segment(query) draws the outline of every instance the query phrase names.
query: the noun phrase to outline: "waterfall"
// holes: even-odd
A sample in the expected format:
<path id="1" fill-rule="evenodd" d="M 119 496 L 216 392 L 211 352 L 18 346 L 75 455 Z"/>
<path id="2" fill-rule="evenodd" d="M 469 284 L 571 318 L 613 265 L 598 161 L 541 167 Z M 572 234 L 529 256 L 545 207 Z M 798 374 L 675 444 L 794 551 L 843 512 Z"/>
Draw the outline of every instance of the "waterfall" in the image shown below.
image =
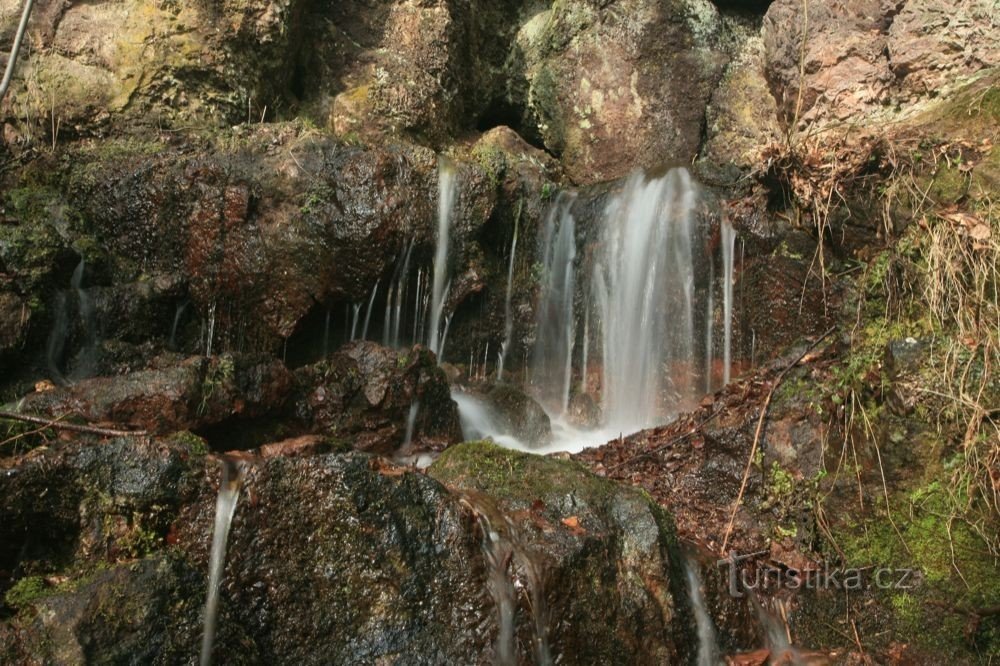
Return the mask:
<path id="1" fill-rule="evenodd" d="M 353 313 L 351 321 L 350 340 L 353 341 L 356 339 L 357 329 L 359 321 L 360 307 L 360 303 L 355 303 L 357 304 L 352 304 L 352 311 Z"/>
<path id="2" fill-rule="evenodd" d="M 731 343 L 733 296 L 734 253 L 735 241 L 735 231 L 728 219 L 723 219 L 721 226 L 723 265 L 724 325 L 724 383 L 728 385 L 730 381 L 731 365 Z"/>
<path id="3" fill-rule="evenodd" d="M 694 396 L 691 374 L 695 367 L 693 307 L 695 268 L 693 254 L 695 187 L 686 169 L 673 169 L 661 178 L 648 179 L 640 172 L 629 178 L 620 194 L 611 201 L 606 211 L 601 250 L 593 287 L 601 324 L 603 343 L 603 400 L 606 423 L 613 431 L 630 432 L 664 422 L 680 401 Z"/>
<path id="4" fill-rule="evenodd" d="M 547 215 L 541 248 L 543 267 L 541 300 L 537 313 L 536 342 L 532 360 L 531 383 L 541 404 L 549 410 L 561 413 L 566 411 L 572 374 L 573 312 L 576 249 L 575 240 L 575 222 L 571 212 L 574 196 L 561 193 Z"/>
<path id="5" fill-rule="evenodd" d="M 690 558 L 685 558 L 685 568 L 689 597 L 695 618 L 698 640 L 698 647 L 697 662 L 698 666 L 717 666 L 720 662 L 720 652 L 714 624 L 708 612 L 702 589 L 703 584 L 699 575 L 697 562 Z"/>
<path id="6" fill-rule="evenodd" d="M 383 324 L 383 346 L 399 347 L 399 332 L 401 324 L 402 304 L 408 279 L 410 259 L 414 244 L 412 238 L 407 244 L 406 249 L 401 257 L 401 261 L 397 260 L 396 268 L 388 288 L 386 300 L 386 305 Z"/>
<path id="7" fill-rule="evenodd" d="M 549 208 L 539 239 L 540 292 L 536 315 L 535 341 L 527 374 L 532 393 L 551 418 L 554 440 L 546 451 L 577 451 L 624 434 L 666 423 L 712 388 L 716 360 L 725 360 L 724 379 L 730 380 L 735 232 L 727 220 L 722 222 L 720 243 L 714 244 L 709 218 L 700 215 L 700 189 L 685 168 L 675 168 L 656 178 L 637 172 L 623 182 L 619 191 L 609 198 L 598 229 L 587 229 L 581 236 L 591 242 L 585 260 L 591 262 L 589 285 L 577 285 L 576 222 L 572 213 L 574 194 L 561 192 Z M 600 358 L 600 394 L 604 421 L 596 428 L 584 429 L 573 424 L 568 408 L 571 387 L 588 392 L 588 365 L 592 357 Z M 482 406 L 469 399 L 456 397 L 464 428 L 479 437 L 490 436 L 506 446 L 524 447 L 501 430 Z M 724 321 L 724 349 L 716 350 L 716 310 L 721 300 Z M 478 350 L 470 355 L 470 377 L 476 376 Z M 574 346 L 581 343 L 578 368 L 574 368 Z M 582 322 L 576 322 L 575 309 L 583 310 Z M 582 325 L 581 340 L 577 341 L 577 324 Z M 578 384 L 574 384 L 574 369 L 579 371 Z M 502 345 L 500 359 L 507 355 Z"/>
<path id="8" fill-rule="evenodd" d="M 510 345 L 513 331 L 513 324 L 511 308 L 513 275 L 514 269 L 518 236 L 519 215 L 520 209 L 519 210 L 515 222 L 511 246 L 504 306 L 505 319 L 504 330 L 504 336 L 498 360 L 498 364 L 496 376 L 497 382 L 502 381 L 503 370 L 506 352 Z"/>
<path id="9" fill-rule="evenodd" d="M 456 184 L 457 176 L 453 167 L 443 159 L 439 162 L 438 177 L 438 229 L 434 260 L 428 348 L 440 358 L 441 354 L 440 323 L 448 289 L 447 280 L 448 275 L 449 241 L 450 228 L 456 196 Z"/>
<path id="10" fill-rule="evenodd" d="M 217 616 L 221 580 L 224 568 L 226 548 L 231 524 L 233 519 L 243 478 L 241 464 L 225 458 L 222 462 L 222 477 L 216 507 L 215 520 L 210 559 L 209 582 L 204 621 L 204 631 L 200 659 L 201 666 L 207 666 L 211 663 Z"/>
<path id="11" fill-rule="evenodd" d="M 415 291 L 414 314 L 412 340 L 415 342 L 422 338 L 421 327 L 423 310 L 421 306 L 421 301 L 423 294 L 423 271 L 418 268 Z"/>

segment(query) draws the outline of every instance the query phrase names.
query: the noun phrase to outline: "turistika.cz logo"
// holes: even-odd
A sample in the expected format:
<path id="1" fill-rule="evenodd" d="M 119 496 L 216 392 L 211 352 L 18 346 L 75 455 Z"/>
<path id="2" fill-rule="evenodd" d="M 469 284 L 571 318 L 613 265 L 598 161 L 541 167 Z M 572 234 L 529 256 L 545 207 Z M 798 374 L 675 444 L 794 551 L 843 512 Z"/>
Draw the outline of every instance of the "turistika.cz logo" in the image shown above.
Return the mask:
<path id="1" fill-rule="evenodd" d="M 884 589 L 907 590 L 918 587 L 924 577 L 919 569 L 880 567 L 874 566 L 850 568 L 831 568 L 825 563 L 820 567 L 809 569 L 799 569 L 763 563 L 753 565 L 752 561 L 766 554 L 770 551 L 760 551 L 748 554 L 733 554 L 728 559 L 717 560 L 717 565 L 727 569 L 729 594 L 736 598 L 744 597 L 747 591 L 775 592 L 782 589 L 793 590 L 807 590 L 824 589 L 858 591 L 869 589 Z"/>

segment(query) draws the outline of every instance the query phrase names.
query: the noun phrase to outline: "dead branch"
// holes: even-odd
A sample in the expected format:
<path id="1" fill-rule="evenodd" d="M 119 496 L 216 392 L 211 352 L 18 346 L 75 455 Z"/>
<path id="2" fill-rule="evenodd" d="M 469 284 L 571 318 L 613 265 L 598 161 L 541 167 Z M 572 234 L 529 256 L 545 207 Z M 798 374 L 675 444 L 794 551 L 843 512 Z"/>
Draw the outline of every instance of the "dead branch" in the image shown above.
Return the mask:
<path id="1" fill-rule="evenodd" d="M 759 445 L 770 403 L 775 392 L 782 382 L 786 374 L 800 362 L 824 340 L 834 332 L 837 327 L 833 326 L 825 332 L 805 349 L 799 356 L 782 370 L 776 378 L 764 401 L 756 429 L 754 438 L 743 476 L 739 492 L 733 506 L 724 537 L 721 551 L 724 555 L 731 535 L 736 515 L 744 494 L 755 455 Z"/>

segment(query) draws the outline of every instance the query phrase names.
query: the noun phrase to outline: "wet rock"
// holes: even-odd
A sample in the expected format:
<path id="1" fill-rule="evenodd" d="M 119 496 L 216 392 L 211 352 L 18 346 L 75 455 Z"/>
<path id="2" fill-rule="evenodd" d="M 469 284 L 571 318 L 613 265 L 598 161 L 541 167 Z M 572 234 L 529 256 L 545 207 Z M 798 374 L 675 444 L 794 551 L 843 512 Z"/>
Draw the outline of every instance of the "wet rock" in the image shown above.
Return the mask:
<path id="1" fill-rule="evenodd" d="M 602 411 L 600 406 L 589 393 L 576 393 L 570 398 L 569 409 L 570 415 L 574 423 L 585 428 L 594 428 L 600 425 L 602 418 Z"/>
<path id="2" fill-rule="evenodd" d="M 202 574 L 188 563 L 168 557 L 159 557 L 111 567 L 73 585 L 49 586 L 28 607 L 35 613 L 34 618 L 17 627 L 5 626 L 0 631 L 13 648 L 18 663 L 32 663 L 33 659 L 46 658 L 67 663 L 79 663 L 94 660 L 110 663 L 138 659 L 146 663 L 166 663 L 182 661 L 198 643 L 200 635 L 198 595 L 202 593 Z"/>
<path id="3" fill-rule="evenodd" d="M 292 386 L 291 375 L 281 363 L 271 359 L 242 355 L 227 355 L 210 358 L 194 357 L 167 368 L 142 370 L 114 377 L 102 377 L 80 381 L 72 385 L 25 396 L 16 407 L 23 412 L 55 418 L 79 417 L 89 422 L 107 423 L 138 428 L 157 433 L 198 428 L 232 419 L 249 418 L 282 410 Z"/>
<path id="4" fill-rule="evenodd" d="M 150 126 L 199 121 L 219 124 L 260 119 L 267 106 L 281 96 L 298 30 L 298 1 L 282 0 L 253 3 L 226 2 L 219 5 L 154 5 L 136 0 L 121 3 L 99 2 L 68 6 L 60 2 L 44 2 L 35 10 L 28 37 L 34 46 L 30 57 L 25 56 L 0 116 L 6 120 L 42 119 L 37 129 L 48 134 L 50 117 L 62 134 L 96 134 L 123 121 Z M 8 15 L 13 22 L 18 12 Z"/>
<path id="5" fill-rule="evenodd" d="M 500 429 L 533 447 L 543 446 L 552 436 L 550 419 L 540 404 L 519 389 L 507 384 L 494 386 L 487 395 L 487 399 L 494 412 Z"/>
<path id="6" fill-rule="evenodd" d="M 677 662 L 688 648 L 682 638 L 687 610 L 683 591 L 679 555 L 670 518 L 656 505 L 637 493 L 592 476 L 576 463 L 518 453 L 486 442 L 461 444 L 446 451 L 429 469 L 429 475 L 466 494 L 466 501 L 474 508 L 484 529 L 497 532 L 496 540 L 512 542 L 514 556 L 510 571 L 528 591 L 541 584 L 547 615 L 560 620 L 549 627 L 553 661 L 578 658 L 606 662 L 623 658 L 640 663 Z M 522 625 L 518 629 L 519 643 L 531 644 L 531 629 Z M 631 610 L 621 615 L 605 612 L 620 603 Z M 572 599 L 590 599 L 586 606 L 577 605 Z"/>
<path id="7" fill-rule="evenodd" d="M 692 630 L 682 595 L 674 583 L 676 543 L 668 517 L 638 493 L 592 477 L 574 463 L 552 461 L 479 444 L 458 447 L 432 473 L 466 489 L 455 495 L 434 479 L 356 454 L 251 460 L 230 535 L 215 653 L 227 663 L 364 663 L 388 659 L 419 663 L 485 663 L 495 656 L 499 617 L 488 593 L 489 568 L 482 547 L 482 525 L 490 519 L 505 538 L 517 533 L 523 557 L 501 572 L 515 592 L 516 655 L 529 660 L 535 613 L 541 613 L 554 660 L 627 658 L 630 663 L 657 663 L 686 656 L 695 648 L 685 640 Z M 156 665 L 193 660 L 199 643 L 218 474 L 217 463 L 176 441 L 141 442 L 117 440 L 104 444 L 72 445 L 44 452 L 0 474 L 0 529 L 4 569 L 18 567 L 16 605 L 0 623 L 4 659 L 75 660 L 73 656 L 114 660 L 135 654 Z M 77 551 L 73 544 L 92 527 L 101 529 L 101 551 Z M 140 550 L 124 548 L 127 542 L 148 530 L 153 535 Z M 528 600 L 528 576 L 541 583 L 542 596 Z M 25 527 L 32 524 L 31 546 L 23 547 Z M 127 516 L 134 527 L 116 528 Z"/>
<path id="8" fill-rule="evenodd" d="M 349 441 L 356 449 L 390 455 L 403 445 L 412 404 L 418 405 L 411 446 L 422 450 L 439 449 L 462 440 L 456 404 L 451 400 L 447 378 L 430 352 L 419 345 L 409 350 L 396 351 L 371 342 L 360 341 L 349 344 L 323 361 L 296 370 L 295 414 L 312 428 Z"/>
<path id="9" fill-rule="evenodd" d="M 577 183 L 593 183 L 623 176 L 636 167 L 655 168 L 666 164 L 689 163 L 697 151 L 706 104 L 726 58 L 710 44 L 721 28 L 716 7 L 700 0 L 673 0 L 667 3 L 629 0 L 615 3 L 565 2 L 535 14 L 521 26 L 516 43 L 523 56 L 530 116 L 549 150 L 560 156 L 568 175 Z"/>
<path id="10" fill-rule="evenodd" d="M 15 353 L 25 342 L 31 322 L 31 311 L 29 306 L 22 298 L 12 291 L 0 290 L 0 368 L 2 368 L 6 358 Z"/>
<path id="11" fill-rule="evenodd" d="M 828 283 L 824 286 L 811 267 L 816 250 L 815 242 L 805 234 L 794 232 L 783 235 L 780 245 L 768 255 L 758 256 L 748 260 L 738 275 L 734 291 L 743 295 L 740 305 L 742 330 L 737 337 L 741 355 L 755 364 L 767 361 L 805 336 L 817 335 L 829 327 L 840 303 L 840 292 L 836 286 Z"/>

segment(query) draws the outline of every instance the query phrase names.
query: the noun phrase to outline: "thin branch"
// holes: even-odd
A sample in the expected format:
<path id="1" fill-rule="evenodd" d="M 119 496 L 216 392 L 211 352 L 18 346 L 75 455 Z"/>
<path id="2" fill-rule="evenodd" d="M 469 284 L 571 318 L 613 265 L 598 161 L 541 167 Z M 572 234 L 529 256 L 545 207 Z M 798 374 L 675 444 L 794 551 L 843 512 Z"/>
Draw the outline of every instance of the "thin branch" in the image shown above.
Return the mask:
<path id="1" fill-rule="evenodd" d="M 41 417 L 5 411 L 0 410 L 0 419 L 6 419 L 41 425 L 47 428 L 112 437 L 137 436 L 143 436 L 148 433 L 143 430 L 133 431 L 102 428 L 94 426 L 66 423 Z"/>
<path id="2" fill-rule="evenodd" d="M 743 498 L 755 455 L 759 445 L 770 403 L 775 392 L 782 382 L 787 373 L 800 362 L 824 340 L 836 330 L 836 326 L 829 329 L 812 343 L 792 362 L 780 372 L 768 393 L 762 407 L 753 442 L 743 476 L 739 492 L 733 506 L 722 544 L 721 552 L 725 554 L 729 539 L 731 535 L 736 515 Z"/>

